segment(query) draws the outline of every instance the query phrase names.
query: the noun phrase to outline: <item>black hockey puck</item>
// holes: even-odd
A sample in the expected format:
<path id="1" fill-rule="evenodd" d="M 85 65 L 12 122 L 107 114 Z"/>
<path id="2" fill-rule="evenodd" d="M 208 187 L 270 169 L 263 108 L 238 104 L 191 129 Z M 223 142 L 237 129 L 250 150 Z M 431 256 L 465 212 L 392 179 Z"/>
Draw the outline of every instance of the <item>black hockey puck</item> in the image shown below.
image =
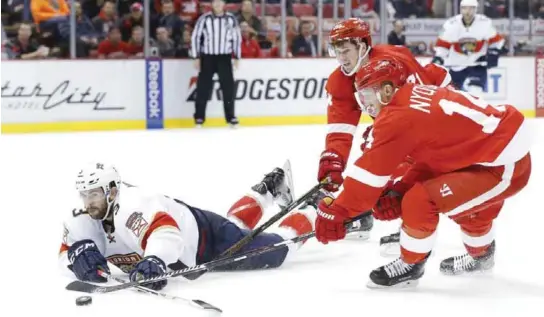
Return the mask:
<path id="1" fill-rule="evenodd" d="M 76 299 L 76 304 L 77 306 L 81 306 L 90 305 L 92 302 L 92 297 L 88 296 L 81 296 Z"/>

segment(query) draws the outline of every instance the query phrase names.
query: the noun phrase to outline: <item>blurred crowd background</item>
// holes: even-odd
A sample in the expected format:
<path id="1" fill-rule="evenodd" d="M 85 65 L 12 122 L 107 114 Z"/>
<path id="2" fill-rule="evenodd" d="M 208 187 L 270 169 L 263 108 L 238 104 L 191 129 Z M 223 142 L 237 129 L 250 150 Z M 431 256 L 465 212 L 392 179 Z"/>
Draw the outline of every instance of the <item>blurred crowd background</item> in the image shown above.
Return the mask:
<path id="1" fill-rule="evenodd" d="M 145 56 L 159 56 L 167 58 L 189 58 L 192 31 L 198 16 L 212 9 L 209 1 L 187 0 L 80 0 L 2 0 L 2 59 L 82 58 L 141 58 Z M 327 56 L 327 35 L 336 21 L 349 17 L 359 17 L 369 21 L 373 29 L 373 39 L 375 43 L 386 43 L 408 46 L 415 55 L 432 55 L 434 43 L 443 23 L 447 18 L 459 13 L 459 0 L 259 0 L 226 0 L 226 9 L 237 16 L 242 32 L 242 58 L 314 57 Z M 544 46 L 544 0 L 481 0 L 478 10 L 494 20 L 499 33 L 505 35 L 507 42 L 504 53 L 510 55 L 526 55 L 542 53 Z M 71 16 L 71 7 L 76 15 Z M 75 19 L 75 25 L 69 22 Z"/>

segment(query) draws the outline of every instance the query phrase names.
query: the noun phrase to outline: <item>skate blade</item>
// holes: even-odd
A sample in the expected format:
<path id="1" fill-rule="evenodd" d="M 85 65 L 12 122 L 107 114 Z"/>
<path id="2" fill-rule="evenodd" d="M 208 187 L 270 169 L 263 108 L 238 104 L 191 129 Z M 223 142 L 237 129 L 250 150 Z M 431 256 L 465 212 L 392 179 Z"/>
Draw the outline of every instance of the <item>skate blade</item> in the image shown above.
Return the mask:
<path id="1" fill-rule="evenodd" d="M 399 257 L 400 255 L 400 243 L 396 242 L 392 243 L 389 243 L 381 245 L 380 246 L 380 255 L 383 257 Z"/>
<path id="2" fill-rule="evenodd" d="M 356 232 L 347 233 L 345 239 L 345 240 L 360 241 L 364 241 L 369 239 L 370 237 L 370 232 L 368 231 L 354 231 Z"/>
<path id="3" fill-rule="evenodd" d="M 415 288 L 419 283 L 419 280 L 409 280 L 393 285 L 389 286 L 381 285 L 376 284 L 370 280 L 367 284 L 368 289 L 393 289 L 398 290 Z"/>
<path id="4" fill-rule="evenodd" d="M 480 276 L 491 275 L 493 272 L 493 268 L 488 268 L 490 269 L 485 269 L 473 271 L 464 271 L 452 272 L 440 270 L 441 274 L 445 275 L 446 276 Z"/>
<path id="5" fill-rule="evenodd" d="M 295 195 L 293 178 L 291 164 L 289 159 L 287 159 L 282 167 L 282 169 L 284 172 L 286 185 L 289 189 L 290 192 L 288 196 L 280 195 L 277 200 L 278 205 L 283 208 L 284 208 L 290 204 L 294 199 Z"/>

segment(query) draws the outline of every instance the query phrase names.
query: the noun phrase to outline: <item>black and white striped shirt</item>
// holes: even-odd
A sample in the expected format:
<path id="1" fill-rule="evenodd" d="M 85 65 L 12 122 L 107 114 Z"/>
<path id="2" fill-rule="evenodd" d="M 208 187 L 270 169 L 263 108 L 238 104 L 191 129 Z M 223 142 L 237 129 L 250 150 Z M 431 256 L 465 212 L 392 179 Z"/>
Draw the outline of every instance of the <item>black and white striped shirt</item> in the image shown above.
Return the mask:
<path id="1" fill-rule="evenodd" d="M 202 15 L 197 21 L 192 35 L 191 44 L 191 57 L 196 58 L 203 54 L 211 55 L 232 54 L 237 58 L 241 58 L 241 41 L 242 41 L 240 29 L 237 19 L 232 13 L 226 12 L 220 16 L 214 15 L 211 11 Z"/>

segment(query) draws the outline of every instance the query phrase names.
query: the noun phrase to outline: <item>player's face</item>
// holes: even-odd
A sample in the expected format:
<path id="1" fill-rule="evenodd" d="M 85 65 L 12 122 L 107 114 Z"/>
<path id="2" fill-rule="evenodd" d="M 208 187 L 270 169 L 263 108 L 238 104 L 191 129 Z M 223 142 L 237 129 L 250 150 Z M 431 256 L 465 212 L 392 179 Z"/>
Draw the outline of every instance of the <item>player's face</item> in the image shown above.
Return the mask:
<path id="1" fill-rule="evenodd" d="M 471 21 L 474 17 L 476 12 L 476 8 L 474 7 L 464 6 L 460 8 L 460 9 L 463 19 L 467 21 Z"/>
<path id="2" fill-rule="evenodd" d="M 376 89 L 368 87 L 369 88 L 364 88 L 360 89 L 355 93 L 355 97 L 362 111 L 375 118 L 378 114 L 380 109 L 379 97 L 378 97 Z"/>
<path id="3" fill-rule="evenodd" d="M 93 219 L 101 219 L 105 216 L 107 209 L 107 202 L 105 194 L 102 188 L 95 188 L 97 189 L 92 189 L 85 191 L 80 191 L 80 196 L 83 201 L 86 210 Z"/>
<path id="4" fill-rule="evenodd" d="M 356 66 L 359 59 L 359 46 L 349 41 L 343 41 L 331 47 L 331 55 L 335 56 L 339 64 L 343 67 L 346 72 L 351 72 Z M 365 45 L 364 43 L 360 45 Z"/>

